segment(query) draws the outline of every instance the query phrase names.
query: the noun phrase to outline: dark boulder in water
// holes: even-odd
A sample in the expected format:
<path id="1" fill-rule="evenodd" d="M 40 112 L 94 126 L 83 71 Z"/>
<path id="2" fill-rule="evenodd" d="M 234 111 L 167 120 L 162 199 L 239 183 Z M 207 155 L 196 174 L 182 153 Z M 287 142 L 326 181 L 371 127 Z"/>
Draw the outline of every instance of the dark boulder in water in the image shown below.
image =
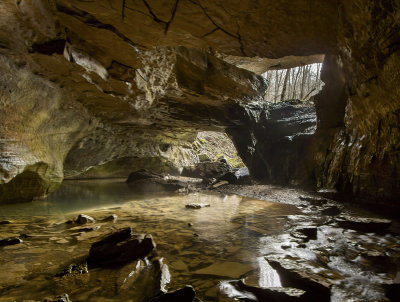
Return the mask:
<path id="1" fill-rule="evenodd" d="M 100 267 L 121 266 L 137 259 L 147 256 L 156 246 L 151 235 L 135 234 L 132 233 L 132 229 L 129 227 L 118 231 L 93 244 L 92 245 L 87 260 L 89 267 Z"/>

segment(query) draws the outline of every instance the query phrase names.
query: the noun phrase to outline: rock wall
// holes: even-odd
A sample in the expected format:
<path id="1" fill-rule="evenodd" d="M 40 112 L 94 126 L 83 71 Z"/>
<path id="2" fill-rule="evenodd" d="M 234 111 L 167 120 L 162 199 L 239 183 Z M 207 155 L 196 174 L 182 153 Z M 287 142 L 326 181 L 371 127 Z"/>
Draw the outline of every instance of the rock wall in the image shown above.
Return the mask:
<path id="1" fill-rule="evenodd" d="M 364 201 L 372 200 L 379 201 L 398 201 L 400 190 L 400 92 L 399 88 L 400 74 L 398 67 L 400 63 L 399 46 L 400 37 L 399 28 L 400 1 L 363 1 L 359 0 L 349 2 L 344 0 L 339 8 L 338 52 L 336 58 L 336 63 L 343 78 L 333 80 L 329 87 L 341 87 L 336 92 L 336 100 L 343 104 L 341 100 L 345 99 L 345 106 L 335 106 L 345 108 L 344 112 L 326 113 L 320 112 L 320 120 L 322 124 L 328 114 L 335 118 L 337 123 L 331 121 L 331 129 L 329 147 L 318 154 L 316 164 L 322 168 L 317 170 L 318 185 L 322 187 L 335 188 L 351 197 L 357 196 Z M 327 109 L 328 105 L 323 99 L 324 95 L 320 97 L 320 106 Z M 329 127 L 321 127 L 321 133 Z"/>

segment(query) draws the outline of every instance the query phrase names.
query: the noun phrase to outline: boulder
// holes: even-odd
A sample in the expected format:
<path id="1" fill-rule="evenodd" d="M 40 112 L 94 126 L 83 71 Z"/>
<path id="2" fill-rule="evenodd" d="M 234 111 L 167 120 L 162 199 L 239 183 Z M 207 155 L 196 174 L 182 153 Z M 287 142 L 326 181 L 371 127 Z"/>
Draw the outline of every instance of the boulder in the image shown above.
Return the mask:
<path id="1" fill-rule="evenodd" d="M 182 171 L 182 176 L 186 176 L 191 177 L 206 179 L 214 178 L 218 179 L 227 173 L 232 171 L 232 167 L 225 162 L 219 161 L 214 162 L 202 162 L 198 163 L 193 166 L 184 167 Z"/>
<path id="2" fill-rule="evenodd" d="M 118 219 L 118 216 L 115 214 L 111 214 L 111 215 L 107 217 L 102 220 L 104 222 L 111 222 L 115 223 Z"/>
<path id="3" fill-rule="evenodd" d="M 95 221 L 95 219 L 89 216 L 84 214 L 80 214 L 75 221 L 76 224 L 80 224 L 83 225 L 81 224 L 94 223 Z"/>
<path id="4" fill-rule="evenodd" d="M 20 238 L 14 237 L 10 237 L 12 238 L 8 238 L 2 239 L 0 241 L 0 247 L 5 246 L 11 245 L 15 245 L 23 242 Z"/>
<path id="5" fill-rule="evenodd" d="M 135 234 L 132 233 L 132 229 L 129 227 L 118 231 L 93 244 L 92 245 L 87 260 L 89 267 L 100 267 L 121 266 L 137 259 L 147 256 L 156 246 L 155 242 L 153 240 L 151 235 Z"/>
<path id="6" fill-rule="evenodd" d="M 229 171 L 219 178 L 219 180 L 225 180 L 232 184 L 249 184 L 250 182 L 250 175 L 249 171 L 247 167 L 243 167 L 235 171 Z"/>
<path id="7" fill-rule="evenodd" d="M 335 219 L 338 225 L 343 228 L 347 229 L 351 229 L 363 232 L 383 232 L 391 225 L 392 221 L 387 219 L 373 218 L 360 217 L 345 215 L 341 215 Z"/>
<path id="8" fill-rule="evenodd" d="M 182 288 L 172 292 L 164 293 L 151 299 L 150 302 L 191 302 L 194 300 L 196 293 L 192 286 L 188 285 L 186 285 L 186 286 Z"/>
<path id="9" fill-rule="evenodd" d="M 312 240 L 316 240 L 317 238 L 317 227 L 315 226 L 304 226 L 300 227 L 296 227 L 292 233 L 291 231 L 292 236 L 296 238 L 301 238 L 307 240 L 305 241 Z"/>

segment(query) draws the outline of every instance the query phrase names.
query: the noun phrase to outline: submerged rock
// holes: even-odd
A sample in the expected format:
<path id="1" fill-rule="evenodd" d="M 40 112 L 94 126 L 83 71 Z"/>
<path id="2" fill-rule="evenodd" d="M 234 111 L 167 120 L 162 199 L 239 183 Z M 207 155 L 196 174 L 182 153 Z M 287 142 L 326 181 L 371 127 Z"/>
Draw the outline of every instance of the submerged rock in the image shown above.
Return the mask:
<path id="1" fill-rule="evenodd" d="M 189 209 L 200 209 L 206 207 L 210 207 L 210 204 L 200 203 L 190 203 L 192 204 L 187 204 L 185 207 Z"/>
<path id="2" fill-rule="evenodd" d="M 186 285 L 186 286 L 182 288 L 172 292 L 164 293 L 150 300 L 150 302 L 191 302 L 194 300 L 196 293 L 192 286 L 188 285 Z"/>
<path id="3" fill-rule="evenodd" d="M 89 216 L 84 214 L 80 214 L 75 221 L 76 224 L 81 224 L 94 223 L 95 221 L 95 219 Z"/>
<path id="4" fill-rule="evenodd" d="M 336 221 L 340 227 L 347 229 L 351 229 L 363 232 L 380 232 L 384 231 L 391 225 L 392 221 L 387 219 L 373 218 L 359 217 L 343 215 L 335 218 Z"/>
<path id="5" fill-rule="evenodd" d="M 97 267 L 120 266 L 147 255 L 157 246 L 150 235 L 137 235 L 132 233 L 132 229 L 129 227 L 118 231 L 93 244 L 92 244 L 87 261 L 90 267 Z"/>
<path id="6" fill-rule="evenodd" d="M 0 247 L 4 246 L 15 245 L 23 242 L 20 238 L 14 237 L 12 237 L 10 238 L 1 239 L 0 242 Z"/>

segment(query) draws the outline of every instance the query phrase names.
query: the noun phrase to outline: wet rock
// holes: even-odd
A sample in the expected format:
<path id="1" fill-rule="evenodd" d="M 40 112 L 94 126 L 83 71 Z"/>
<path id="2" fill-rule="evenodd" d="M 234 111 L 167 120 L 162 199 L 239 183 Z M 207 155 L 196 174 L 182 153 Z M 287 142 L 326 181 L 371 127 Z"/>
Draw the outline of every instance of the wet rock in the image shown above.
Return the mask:
<path id="1" fill-rule="evenodd" d="M 10 238 L 1 239 L 0 242 L 0 247 L 4 246 L 15 245 L 23 242 L 20 238 L 14 237 L 12 237 Z"/>
<path id="2" fill-rule="evenodd" d="M 88 267 L 86 262 L 81 262 L 83 263 L 75 264 L 71 264 L 61 272 L 55 275 L 56 277 L 75 276 L 85 274 L 89 273 L 88 272 Z"/>
<path id="3" fill-rule="evenodd" d="M 188 223 L 189 228 L 190 227 L 193 226 L 193 223 Z"/>
<path id="4" fill-rule="evenodd" d="M 320 301 L 330 301 L 330 289 L 332 285 L 343 278 L 342 276 L 335 272 L 321 266 L 314 262 L 289 256 L 269 255 L 264 258 L 268 261 L 272 268 L 276 270 L 280 277 L 282 286 L 287 287 L 292 287 L 301 289 L 307 292 L 307 297 Z"/>
<path id="5" fill-rule="evenodd" d="M 81 224 L 94 223 L 95 221 L 95 219 L 89 216 L 84 214 L 80 214 L 75 221 L 76 224 Z"/>
<path id="6" fill-rule="evenodd" d="M 129 227 L 118 231 L 93 244 L 92 244 L 87 261 L 90 267 L 97 267 L 120 266 L 147 255 L 154 249 L 156 245 L 151 235 L 137 235 L 132 233 L 132 229 Z"/>
<path id="7" fill-rule="evenodd" d="M 122 290 L 128 289 L 132 287 L 134 283 L 140 275 L 140 274 L 146 267 L 146 263 L 142 260 L 139 259 L 130 264 L 125 266 L 119 270 L 119 275 L 117 279 L 117 284 L 119 285 L 119 289 Z"/>
<path id="8" fill-rule="evenodd" d="M 11 222 L 7 220 L 2 220 L 4 221 L 0 221 L 0 225 L 4 225 L 12 223 Z"/>
<path id="9" fill-rule="evenodd" d="M 299 199 L 303 201 L 306 201 L 313 205 L 322 205 L 326 204 L 328 200 L 324 198 L 318 197 L 300 196 L 299 195 Z"/>
<path id="10" fill-rule="evenodd" d="M 127 276 L 134 279 L 128 280 L 124 288 L 128 288 L 135 289 L 132 293 L 131 297 L 132 301 L 144 301 L 148 302 L 150 300 L 154 297 L 161 295 L 167 292 L 167 287 L 169 283 L 171 278 L 168 267 L 165 263 L 163 258 L 159 258 L 154 260 L 146 266 L 139 267 L 139 271 L 135 268 L 133 269 L 134 273 L 132 276 Z M 134 274 L 138 273 L 138 275 Z"/>
<path id="11" fill-rule="evenodd" d="M 117 221 L 118 217 L 116 214 L 113 214 L 107 217 L 102 220 L 104 222 L 111 222 L 115 223 Z"/>
<path id="12" fill-rule="evenodd" d="M 363 232 L 383 232 L 391 225 L 392 221 L 387 219 L 371 218 L 359 217 L 343 215 L 335 218 L 335 220 L 339 226 L 346 229 L 351 229 Z"/>
<path id="13" fill-rule="evenodd" d="M 61 295 L 54 298 L 46 298 L 42 301 L 45 302 L 72 302 L 69 298 L 68 294 L 65 293 Z"/>
<path id="14" fill-rule="evenodd" d="M 292 232 L 291 233 L 293 237 L 297 238 L 301 238 L 307 240 L 316 240 L 317 238 L 317 227 L 315 226 L 306 226 L 304 227 L 296 227 L 294 231 Z"/>
<path id="15" fill-rule="evenodd" d="M 200 203 L 190 203 L 192 204 L 187 204 L 185 207 L 189 209 L 200 209 L 206 207 L 210 207 L 210 204 Z"/>
<path id="16" fill-rule="evenodd" d="M 341 209 L 338 208 L 340 207 L 334 206 L 330 206 L 325 208 L 321 211 L 321 215 L 332 216 L 336 216 L 340 214 L 341 213 Z"/>
<path id="17" fill-rule="evenodd" d="M 294 288 L 286 287 L 274 287 L 262 288 L 255 286 L 245 284 L 247 280 L 243 279 L 236 282 L 238 289 L 247 291 L 253 294 L 259 301 L 278 302 L 306 301 L 305 296 L 306 298 L 306 292 L 302 290 Z"/>
<path id="18" fill-rule="evenodd" d="M 162 294 L 150 300 L 150 302 L 190 302 L 194 301 L 194 300 L 196 293 L 192 286 L 188 285 L 186 285 L 186 286 L 182 288 L 175 291 Z"/>
<path id="19" fill-rule="evenodd" d="M 170 275 L 168 266 L 164 262 L 164 258 L 160 258 L 153 261 L 152 264 L 156 273 L 155 275 L 156 285 L 156 290 L 159 292 L 166 292 L 166 288 L 170 282 Z"/>
<path id="20" fill-rule="evenodd" d="M 95 227 L 91 227 L 79 228 L 78 231 L 81 232 L 88 232 L 95 231 L 100 229 L 100 226 L 93 226 Z"/>

